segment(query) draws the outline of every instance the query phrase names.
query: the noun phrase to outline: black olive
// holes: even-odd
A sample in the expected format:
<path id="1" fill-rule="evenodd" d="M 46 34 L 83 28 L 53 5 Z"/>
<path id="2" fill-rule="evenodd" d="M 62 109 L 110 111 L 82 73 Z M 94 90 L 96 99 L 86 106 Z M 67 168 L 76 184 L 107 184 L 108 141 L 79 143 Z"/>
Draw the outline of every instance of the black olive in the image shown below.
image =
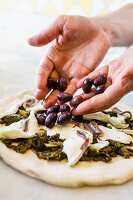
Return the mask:
<path id="1" fill-rule="evenodd" d="M 45 126 L 49 128 L 52 128 L 54 125 L 57 119 L 57 114 L 55 113 L 49 113 L 51 114 L 47 115 L 45 122 Z"/>
<path id="2" fill-rule="evenodd" d="M 63 105 L 60 105 L 60 111 L 62 112 L 69 111 L 70 113 L 70 109 L 69 105 L 65 104 L 61 104 Z"/>
<path id="3" fill-rule="evenodd" d="M 72 120 L 78 122 L 82 122 L 83 120 L 83 115 L 76 115 L 78 116 L 74 116 L 73 115 Z"/>
<path id="4" fill-rule="evenodd" d="M 96 89 L 95 93 L 96 95 L 104 92 L 105 90 L 105 86 L 103 85 L 99 85 Z"/>
<path id="5" fill-rule="evenodd" d="M 63 93 L 59 93 L 57 97 L 58 100 L 60 101 L 67 102 L 71 100 L 73 96 L 73 95 L 66 92 L 61 92 Z"/>
<path id="6" fill-rule="evenodd" d="M 64 92 L 66 90 L 67 86 L 67 79 L 64 77 L 63 77 L 58 80 L 59 86 L 58 87 L 59 91 Z"/>
<path id="7" fill-rule="evenodd" d="M 83 102 L 83 98 L 79 95 L 80 96 L 76 96 L 70 101 L 70 105 L 75 108 L 81 103 Z"/>
<path id="8" fill-rule="evenodd" d="M 57 80 L 53 80 L 53 79 L 49 77 L 47 81 L 47 85 L 49 88 L 50 89 L 56 90 L 58 88 L 59 84 Z"/>
<path id="9" fill-rule="evenodd" d="M 57 124 L 61 125 L 69 121 L 70 121 L 70 120 L 72 116 L 70 112 L 66 111 L 67 112 L 62 112 L 60 116 L 58 117 Z"/>
<path id="10" fill-rule="evenodd" d="M 86 93 L 86 94 L 90 92 L 92 85 L 93 82 L 88 78 L 84 80 L 82 86 L 82 90 L 83 88 L 84 93 Z"/>
<path id="11" fill-rule="evenodd" d="M 106 75 L 102 75 L 97 78 L 95 79 L 94 80 L 93 82 L 94 86 L 96 86 L 96 87 L 100 85 L 104 85 L 105 84 L 107 80 L 107 76 Z"/>
<path id="12" fill-rule="evenodd" d="M 59 105 L 55 105 L 51 107 L 47 110 L 47 115 L 51 113 L 58 113 L 58 112 L 60 108 L 60 106 Z"/>
<path id="13" fill-rule="evenodd" d="M 45 121 L 46 117 L 44 114 L 38 114 L 37 113 L 36 118 L 38 122 L 38 124 L 43 125 L 45 125 Z"/>

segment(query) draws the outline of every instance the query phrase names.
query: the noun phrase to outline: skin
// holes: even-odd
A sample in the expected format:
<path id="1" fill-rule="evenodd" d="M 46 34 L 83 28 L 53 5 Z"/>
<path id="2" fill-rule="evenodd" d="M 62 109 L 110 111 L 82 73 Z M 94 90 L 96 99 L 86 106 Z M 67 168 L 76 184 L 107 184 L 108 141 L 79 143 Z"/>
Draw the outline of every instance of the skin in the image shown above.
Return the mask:
<path id="1" fill-rule="evenodd" d="M 107 109 L 111 106 L 112 106 L 117 102 L 125 95 L 133 90 L 133 58 L 132 60 L 133 54 L 133 45 L 127 49 L 125 53 L 118 58 L 112 61 L 112 62 L 105 66 L 91 73 L 87 76 L 80 80 L 77 85 L 80 88 L 84 79 L 88 78 L 93 80 L 103 74 L 108 75 L 108 79 L 104 93 L 98 95 L 94 95 L 95 91 L 93 90 L 88 94 L 82 94 L 82 96 L 84 100 L 84 102 L 79 105 L 76 109 L 73 109 L 73 114 L 75 115 L 91 113 Z"/>
<path id="2" fill-rule="evenodd" d="M 93 91 L 88 95 L 83 94 L 84 102 L 80 104 L 77 108 L 73 110 L 73 115 L 82 114 L 98 111 L 103 109 L 103 104 L 105 104 L 104 108 L 112 105 L 122 97 L 125 93 L 123 91 L 122 84 L 117 85 L 118 80 L 115 80 L 116 75 L 121 74 L 117 69 L 120 63 L 121 68 L 120 71 L 123 70 L 125 74 L 126 72 L 122 66 L 125 61 L 123 61 L 125 56 L 124 55 L 114 61 L 107 66 L 103 67 L 103 72 L 101 71 L 94 72 L 95 69 L 104 57 L 108 50 L 112 46 L 128 46 L 132 44 L 133 40 L 133 29 L 131 28 L 133 13 L 133 4 L 129 4 L 119 10 L 108 15 L 104 17 L 87 18 L 80 16 L 60 16 L 55 20 L 53 24 L 43 31 L 37 35 L 34 36 L 28 40 L 28 43 L 33 46 L 39 47 L 50 43 L 48 53 L 43 59 L 37 74 L 37 88 L 34 96 L 38 99 L 44 99 L 44 107 L 48 108 L 57 102 L 58 89 L 48 94 L 50 92 L 47 86 L 47 80 L 49 76 L 56 80 L 60 77 L 66 77 L 68 81 L 68 86 L 66 92 L 73 94 L 79 87 L 80 89 L 84 77 L 92 76 L 92 78 L 99 75 L 100 73 L 109 75 L 109 77 L 106 86 L 107 87 L 111 88 L 111 95 L 108 95 L 108 102 L 105 102 L 103 94 L 97 95 L 97 98 L 93 96 L 95 91 Z M 112 87 L 114 83 L 118 90 L 113 90 Z M 97 106 L 95 110 L 92 109 L 96 104 Z M 95 101 L 95 98 L 97 99 L 98 105 Z M 114 73 L 114 77 L 110 76 Z M 90 97 L 91 97 L 92 101 L 90 103 Z M 98 95 L 100 98 L 98 101 Z M 86 106 L 90 106 L 86 109 Z"/>
<path id="3" fill-rule="evenodd" d="M 46 30 L 42 31 L 39 35 L 35 36 L 28 41 L 30 45 L 37 46 L 42 46 L 47 44 L 57 38 L 59 38 L 50 45 L 48 53 L 46 57 L 44 57 L 37 74 L 37 89 L 34 96 L 38 99 L 44 99 L 49 91 L 47 87 L 47 78 L 50 76 L 56 80 L 60 76 L 68 78 L 68 86 L 66 92 L 73 94 L 77 89 L 76 85 L 77 85 L 78 80 L 82 78 L 86 75 L 93 71 L 101 61 L 107 52 L 110 46 L 110 40 L 107 34 L 103 30 L 99 25 L 98 27 L 94 20 L 79 16 L 61 16 L 56 19 L 54 23 Z M 45 100 L 45 107 L 48 108 L 56 102 L 59 91 L 56 90 L 50 94 Z"/>

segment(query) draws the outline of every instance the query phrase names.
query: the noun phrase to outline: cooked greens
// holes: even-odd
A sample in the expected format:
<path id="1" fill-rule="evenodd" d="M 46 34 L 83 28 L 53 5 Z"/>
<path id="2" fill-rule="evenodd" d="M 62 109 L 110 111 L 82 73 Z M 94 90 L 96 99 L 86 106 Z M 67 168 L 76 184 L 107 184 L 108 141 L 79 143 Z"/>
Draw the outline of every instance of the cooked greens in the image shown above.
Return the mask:
<path id="1" fill-rule="evenodd" d="M 66 156 L 62 151 L 63 147 L 63 140 L 59 139 L 59 134 L 56 134 L 52 136 L 47 136 L 45 131 L 43 134 L 37 134 L 33 137 L 32 138 L 14 139 L 1 139 L 2 142 L 9 148 L 10 148 L 19 153 L 24 153 L 30 149 L 35 153 L 36 153 L 37 156 L 42 159 L 50 160 L 54 159 L 55 160 L 61 160 L 67 157 Z"/>
<path id="2" fill-rule="evenodd" d="M 111 161 L 113 157 L 121 156 L 125 158 L 129 158 L 129 157 L 133 156 L 133 149 L 128 145 L 122 144 L 122 143 L 111 140 L 109 141 L 109 145 L 99 150 L 98 152 L 94 149 L 92 149 L 90 148 L 85 151 L 81 159 L 79 160 L 84 161 L 102 161 L 107 162 Z"/>
<path id="3" fill-rule="evenodd" d="M 41 159 L 52 160 L 62 160 L 68 158 L 62 150 L 63 148 L 63 140 L 59 139 L 59 134 L 56 134 L 52 136 L 47 136 L 46 132 L 42 133 L 44 134 L 37 134 L 33 137 L 32 138 L 20 139 L 1 139 L 2 142 L 9 148 L 10 148 L 19 153 L 24 153 L 30 149 L 31 150 Z M 113 157 L 121 156 L 125 158 L 129 158 L 129 157 L 133 156 L 133 149 L 131 149 L 132 144 L 128 145 L 122 144 L 122 143 L 110 140 L 109 145 L 101 149 L 97 152 L 97 151 L 91 148 L 88 148 L 84 153 L 80 161 L 102 161 L 107 162 L 111 161 Z"/>
<path id="4" fill-rule="evenodd" d="M 27 111 L 21 106 L 18 110 L 16 114 L 11 114 L 7 115 L 0 119 L 0 123 L 3 124 L 5 124 L 7 126 L 13 123 L 20 121 L 21 119 L 25 119 L 29 116 L 29 112 Z"/>
<path id="5" fill-rule="evenodd" d="M 0 139 L 7 147 L 12 149 L 17 152 L 20 153 L 24 154 L 25 153 L 29 150 L 31 150 L 37 155 L 39 159 L 54 160 L 60 160 L 67 159 L 66 155 L 63 151 L 63 142 L 65 141 L 59 138 L 59 134 L 56 134 L 52 136 L 48 136 L 46 132 L 40 127 L 40 129 L 38 133 L 33 137 L 28 138 L 8 139 Z M 101 125 L 105 127 L 109 127 L 109 123 L 111 126 L 113 125 L 118 128 L 120 128 L 124 127 L 126 131 L 128 126 L 128 130 L 132 130 L 133 128 L 133 119 L 131 115 L 129 115 L 131 113 L 126 112 L 126 114 L 131 117 L 129 117 L 125 118 L 124 124 L 120 120 L 116 122 L 115 120 L 110 117 L 117 117 L 117 114 L 123 115 L 125 112 L 121 112 L 117 109 L 110 111 L 104 111 L 101 113 L 92 114 L 86 115 L 86 116 L 82 121 L 83 129 L 89 130 L 93 135 L 93 140 L 92 144 L 98 143 L 99 136 L 103 134 L 97 125 Z M 107 140 L 109 141 L 109 145 L 103 148 L 98 151 L 90 147 L 86 149 L 80 160 L 81 161 L 101 161 L 108 162 L 112 160 L 112 158 L 119 156 L 126 158 L 130 158 L 133 154 L 133 147 L 132 149 L 133 144 L 128 144 L 128 145 L 118 142 L 111 140 Z M 18 110 L 15 114 L 6 115 L 6 116 L 0 119 L 0 124 L 4 124 L 7 126 L 22 119 L 27 119 L 31 111 L 27 111 L 23 106 L 20 106 Z M 35 115 L 37 118 L 37 114 L 43 114 L 47 111 L 43 110 L 38 110 L 40 111 L 36 111 Z M 80 127 L 81 123 L 78 122 Z M 103 121 L 104 117 L 106 117 L 105 120 L 104 119 Z M 124 125 L 127 125 L 126 128 Z M 111 123 L 112 121 L 113 119 L 113 123 Z M 121 126 L 118 125 L 120 124 Z"/>

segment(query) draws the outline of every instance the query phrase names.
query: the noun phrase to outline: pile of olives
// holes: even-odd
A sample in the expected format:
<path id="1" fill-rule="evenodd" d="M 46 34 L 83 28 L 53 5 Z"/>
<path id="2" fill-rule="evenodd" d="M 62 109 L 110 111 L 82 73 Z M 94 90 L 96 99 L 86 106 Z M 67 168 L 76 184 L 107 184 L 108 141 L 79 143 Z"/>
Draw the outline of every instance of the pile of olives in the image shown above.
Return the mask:
<path id="1" fill-rule="evenodd" d="M 84 93 L 88 94 L 91 90 L 93 85 L 94 85 L 96 89 L 95 90 L 95 94 L 99 94 L 104 92 L 105 90 L 105 86 L 104 86 L 107 81 L 107 77 L 106 75 L 102 75 L 97 78 L 93 80 L 91 80 L 88 78 L 83 81 L 82 88 L 84 92 Z"/>
<path id="2" fill-rule="evenodd" d="M 60 105 L 55 105 L 51 107 L 47 110 L 47 112 L 41 114 L 37 114 L 36 117 L 40 125 L 44 125 L 49 128 L 52 128 L 54 125 L 56 123 L 60 125 L 61 125 L 71 120 L 71 119 L 75 121 L 80 122 L 83 120 L 83 116 L 82 115 L 76 116 L 72 116 L 71 111 L 71 107 L 76 108 L 79 104 L 83 102 L 83 98 L 80 95 L 73 97 L 73 95 L 66 92 L 63 92 L 66 90 L 67 86 L 67 79 L 63 77 L 58 80 L 53 80 L 52 78 L 48 78 L 47 86 L 51 89 L 56 90 L 57 88 L 60 92 L 57 97 L 58 103 Z M 82 88 L 84 92 L 86 94 L 90 92 L 93 85 L 96 87 L 95 94 L 99 94 L 104 92 L 105 88 L 104 84 L 105 84 L 107 80 L 107 76 L 103 75 L 101 76 L 100 76 L 94 80 L 86 79 L 83 81 Z M 70 103 L 70 107 L 68 104 L 65 103 L 69 102 Z"/>

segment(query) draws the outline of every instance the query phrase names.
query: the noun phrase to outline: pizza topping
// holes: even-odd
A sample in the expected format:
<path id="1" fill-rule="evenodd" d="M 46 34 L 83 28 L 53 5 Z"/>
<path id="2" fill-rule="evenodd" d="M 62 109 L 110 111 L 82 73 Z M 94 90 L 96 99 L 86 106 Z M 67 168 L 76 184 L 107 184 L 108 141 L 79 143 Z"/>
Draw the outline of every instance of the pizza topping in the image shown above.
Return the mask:
<path id="1" fill-rule="evenodd" d="M 82 144 L 80 148 L 81 150 L 85 150 L 90 146 L 89 139 L 86 139 L 84 143 Z"/>
<path id="2" fill-rule="evenodd" d="M 83 100 L 82 96 L 78 95 L 79 96 L 75 96 L 70 102 L 70 105 L 75 108 L 81 103 L 83 102 Z"/>
<path id="3" fill-rule="evenodd" d="M 90 148 L 95 149 L 96 151 L 100 151 L 99 150 L 104 148 L 105 147 L 109 145 L 109 141 L 106 141 L 98 140 L 98 142 L 94 144 L 91 145 Z"/>
<path id="4" fill-rule="evenodd" d="M 111 129 L 103 126 L 99 126 L 103 133 L 103 135 L 99 138 L 102 140 L 109 140 L 109 139 L 120 142 L 126 144 L 128 144 L 133 143 L 133 138 L 129 135 L 128 135 L 123 132 L 119 131 L 116 129 Z"/>
<path id="5" fill-rule="evenodd" d="M 111 110 L 116 113 L 120 114 L 122 112 L 119 108 L 115 107 L 114 106 Z"/>
<path id="6" fill-rule="evenodd" d="M 29 119 L 26 120 L 25 119 L 21 125 L 21 129 L 25 132 L 26 132 L 28 131 L 28 127 Z"/>
<path id="7" fill-rule="evenodd" d="M 26 138 L 34 136 L 37 131 L 38 133 L 38 124 L 35 116 L 33 112 L 31 112 L 29 116 L 26 120 L 30 120 L 28 122 L 27 132 L 25 133 L 24 129 L 25 125 L 25 119 L 21 119 L 20 121 L 13 123 L 7 126 L 0 127 L 0 138 L 9 138 L 13 139 L 18 138 Z"/>
<path id="8" fill-rule="evenodd" d="M 83 120 L 83 115 L 78 115 L 76 116 L 72 116 L 72 120 L 78 122 L 82 122 Z"/>
<path id="9" fill-rule="evenodd" d="M 1 124 L 5 124 L 7 126 L 13 123 L 20 121 L 22 119 L 20 115 L 16 114 L 12 114 L 4 116 L 1 120 Z"/>
<path id="10" fill-rule="evenodd" d="M 83 118 L 85 120 L 92 120 L 94 119 L 99 120 L 104 122 L 109 123 L 116 127 L 117 128 L 128 128 L 129 126 L 129 124 L 125 122 L 125 117 L 120 115 L 117 117 L 113 117 L 113 116 L 111 117 L 108 115 L 101 112 L 96 112 L 96 113 L 84 115 Z"/>
<path id="11" fill-rule="evenodd" d="M 58 113 L 58 112 L 60 108 L 60 106 L 59 105 L 55 105 L 51 107 L 47 110 L 47 115 L 51 113 Z"/>
<path id="12" fill-rule="evenodd" d="M 133 136 L 133 129 L 121 129 L 120 131 L 124 132 L 125 133 Z"/>
<path id="13" fill-rule="evenodd" d="M 36 117 L 37 120 L 39 125 L 45 125 L 46 116 L 43 112 L 43 114 L 37 114 Z"/>
<path id="14" fill-rule="evenodd" d="M 47 115 L 45 122 L 45 126 L 49 128 L 52 128 L 54 125 L 57 119 L 57 114 L 55 113 L 51 113 Z"/>
<path id="15" fill-rule="evenodd" d="M 57 122 L 57 124 L 61 125 L 69 121 L 70 121 L 72 115 L 71 114 L 69 111 L 65 111 L 67 112 L 62 112 L 59 116 Z"/>
<path id="16" fill-rule="evenodd" d="M 113 106 L 112 111 L 120 115 L 125 115 L 129 118 L 132 118 L 132 113 L 129 111 L 122 111 L 116 107 L 114 107 Z"/>
<path id="17" fill-rule="evenodd" d="M 26 100 L 32 97 L 29 95 L 25 95 L 23 98 L 19 99 L 19 98 L 14 100 L 10 102 L 6 102 L 6 99 L 5 101 L 5 105 L 4 103 L 0 105 L 0 118 L 4 118 L 2 117 L 9 115 L 14 114 L 18 111 L 19 107 L 21 107 Z"/>
<path id="18" fill-rule="evenodd" d="M 84 125 L 85 129 L 91 131 L 92 133 L 98 135 L 96 136 L 102 135 L 103 132 L 102 131 L 99 127 L 96 122 L 93 121 L 89 123 L 85 123 Z"/>
<path id="19" fill-rule="evenodd" d="M 31 107 L 33 107 L 35 104 L 35 99 L 34 98 L 30 98 L 28 99 L 24 102 L 23 106 L 25 109 Z"/>
<path id="20" fill-rule="evenodd" d="M 59 101 L 66 102 L 71 101 L 72 97 L 73 97 L 72 94 L 70 94 L 66 92 L 62 92 L 58 94 L 57 98 Z"/>
<path id="21" fill-rule="evenodd" d="M 73 134 L 73 137 L 69 139 L 69 138 L 64 141 L 63 146 L 64 146 L 63 149 L 63 153 L 64 151 L 67 156 L 68 160 L 67 166 L 71 166 L 77 163 L 82 156 L 84 152 L 90 145 L 92 143 L 93 137 L 91 133 L 86 131 L 82 132 L 84 131 L 81 129 L 76 129 L 78 128 L 74 129 L 75 134 Z"/>
<path id="22" fill-rule="evenodd" d="M 79 130 L 77 130 L 77 135 L 81 137 L 86 141 L 87 137 L 86 136 L 86 132 Z"/>
<path id="23" fill-rule="evenodd" d="M 120 156 L 127 158 L 133 155 L 132 142 L 133 144 L 133 137 L 130 135 L 133 135 L 133 121 L 131 113 L 128 111 L 123 112 L 117 108 L 113 110 L 106 111 L 90 114 L 83 116 L 71 116 L 70 108 L 66 103 L 60 106 L 56 105 L 52 107 L 46 111 L 43 107 L 42 101 L 38 101 L 31 97 L 27 96 L 22 100 L 17 100 L 12 103 L 13 107 L 13 113 L 9 113 L 10 109 L 9 107 L 4 114 L 5 115 L 1 115 L 0 123 L 3 124 L 0 128 L 0 137 L 3 142 L 10 148 L 20 153 L 24 153 L 29 149 L 33 150 L 39 158 L 50 160 L 57 160 L 68 159 L 67 165 L 71 166 L 75 164 L 80 160 L 95 161 L 102 161 L 109 162 L 113 157 Z M 61 93 L 57 96 L 63 103 L 69 101 L 73 96 L 67 93 Z M 57 112 L 62 112 L 59 116 L 57 121 Z M 79 101 L 73 99 L 75 104 Z M 79 122 L 77 125 L 74 120 Z M 15 104 L 17 105 L 15 108 Z"/>
<path id="24" fill-rule="evenodd" d="M 60 105 L 60 112 L 65 112 L 66 111 L 70 112 L 70 108 L 69 105 L 65 104 L 61 104 L 63 105 Z"/>
<path id="25" fill-rule="evenodd" d="M 87 148 L 80 160 L 81 161 L 98 161 L 109 162 L 113 159 L 112 158 L 118 157 L 116 156 L 121 156 L 125 158 L 129 158 L 133 156 L 133 150 L 129 145 L 123 144 L 122 143 L 110 140 L 109 141 L 108 140 L 109 144 L 110 145 L 105 146 L 105 147 L 98 150 L 96 147 L 96 149 L 92 148 L 94 147 L 93 144 L 91 149 L 91 145 L 88 149 Z"/>

